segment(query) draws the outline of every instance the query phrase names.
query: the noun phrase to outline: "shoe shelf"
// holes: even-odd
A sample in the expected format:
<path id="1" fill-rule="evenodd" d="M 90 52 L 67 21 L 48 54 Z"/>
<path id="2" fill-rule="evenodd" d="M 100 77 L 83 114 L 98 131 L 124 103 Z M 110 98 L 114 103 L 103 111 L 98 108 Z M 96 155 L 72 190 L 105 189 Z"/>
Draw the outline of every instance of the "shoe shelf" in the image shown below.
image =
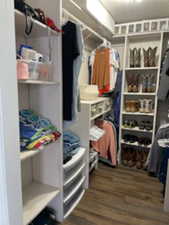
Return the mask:
<path id="1" fill-rule="evenodd" d="M 121 144 L 123 144 L 137 147 L 149 148 L 150 149 L 152 145 L 142 145 L 137 142 L 132 143 L 128 142 L 126 142 L 123 140 L 121 140 Z"/>
<path id="2" fill-rule="evenodd" d="M 146 93 L 138 92 L 124 92 L 123 95 L 137 96 L 154 96 L 157 94 L 153 92 L 154 93 L 150 93 L 146 92 L 148 93 L 144 92 Z"/>
<path id="3" fill-rule="evenodd" d="M 147 70 L 157 70 L 160 68 L 158 67 L 135 67 L 131 68 L 125 68 L 126 71 L 137 71 L 144 70 L 142 71 Z"/>
<path id="4" fill-rule="evenodd" d="M 43 37 L 51 35 L 54 36 L 58 35 L 58 33 L 46 25 L 34 19 L 32 19 L 33 24 L 33 28 L 30 36 L 33 37 Z M 16 33 L 22 36 L 26 35 L 25 34 L 25 15 L 21 12 L 20 11 L 15 9 L 15 19 L 16 29 Z"/>
<path id="5" fill-rule="evenodd" d="M 154 116 L 154 113 L 148 113 L 134 112 L 127 112 L 123 111 L 123 114 L 126 115 L 130 115 L 143 116 Z"/>
<path id="6" fill-rule="evenodd" d="M 36 80 L 18 80 L 18 83 L 23 84 L 28 84 L 43 85 L 59 85 L 59 82 L 51 81 Z"/>
<path id="7" fill-rule="evenodd" d="M 35 182 L 28 186 L 24 191 L 23 189 L 23 225 L 27 225 L 28 224 L 45 208 L 51 200 L 52 201 L 60 192 L 60 191 L 54 187 L 48 185 L 37 183 L 36 184 Z"/>
<path id="8" fill-rule="evenodd" d="M 127 128 L 123 126 L 122 128 L 123 130 L 132 131 L 142 132 L 147 133 L 145 132 L 149 133 L 152 133 L 153 131 L 153 130 L 139 129 L 139 127 L 131 128 Z"/>

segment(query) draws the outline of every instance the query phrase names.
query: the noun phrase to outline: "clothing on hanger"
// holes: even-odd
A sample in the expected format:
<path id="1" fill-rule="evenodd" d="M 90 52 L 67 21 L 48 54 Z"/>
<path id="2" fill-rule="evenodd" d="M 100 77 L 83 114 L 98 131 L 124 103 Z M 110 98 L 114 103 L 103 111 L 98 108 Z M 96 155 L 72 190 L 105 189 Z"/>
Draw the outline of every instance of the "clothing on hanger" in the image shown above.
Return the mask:
<path id="1" fill-rule="evenodd" d="M 63 27 L 62 46 L 62 60 L 63 66 L 62 64 L 63 74 L 63 119 L 66 121 L 71 121 L 76 119 L 78 110 L 78 102 L 79 96 L 78 79 L 82 62 L 83 44 L 83 42 L 80 27 L 72 22 L 68 21 Z"/>
<path id="2" fill-rule="evenodd" d="M 99 152 L 100 156 L 106 159 L 109 159 L 114 167 L 117 163 L 116 157 L 117 153 L 116 146 L 116 138 L 115 133 L 113 129 L 111 124 L 107 121 L 96 121 L 96 125 L 105 131 L 105 134 L 96 142 L 92 141 L 91 143 L 93 148 L 98 152 Z"/>

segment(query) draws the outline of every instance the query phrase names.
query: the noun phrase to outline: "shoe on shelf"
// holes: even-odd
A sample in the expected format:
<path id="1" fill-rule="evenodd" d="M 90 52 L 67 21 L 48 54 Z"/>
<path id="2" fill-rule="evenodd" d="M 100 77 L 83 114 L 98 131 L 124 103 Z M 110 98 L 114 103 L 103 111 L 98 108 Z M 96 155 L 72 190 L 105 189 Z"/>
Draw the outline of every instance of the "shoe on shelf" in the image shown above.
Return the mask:
<path id="1" fill-rule="evenodd" d="M 138 169 L 142 169 L 143 168 L 142 161 L 142 151 L 137 150 L 136 157 L 136 168 Z"/>
<path id="2" fill-rule="evenodd" d="M 144 67 L 149 67 L 149 50 L 146 50 L 143 48 L 144 62 Z"/>
<path id="3" fill-rule="evenodd" d="M 134 51 L 134 67 L 138 67 L 137 68 L 141 67 L 141 48 L 137 49 Z"/>
<path id="4" fill-rule="evenodd" d="M 149 67 L 155 67 L 156 65 L 156 55 L 158 47 L 157 49 L 157 47 L 153 48 L 150 47 L 148 50 L 149 60 Z"/>
<path id="5" fill-rule="evenodd" d="M 130 160 L 129 149 L 125 147 L 123 147 L 122 150 L 122 162 L 124 166 L 128 166 L 128 161 Z"/>
<path id="6" fill-rule="evenodd" d="M 128 166 L 131 168 L 136 166 L 136 150 L 135 149 L 131 149 L 130 152 L 130 160 L 128 162 Z"/>
<path id="7" fill-rule="evenodd" d="M 133 68 L 134 66 L 134 49 L 130 49 L 130 68 Z"/>

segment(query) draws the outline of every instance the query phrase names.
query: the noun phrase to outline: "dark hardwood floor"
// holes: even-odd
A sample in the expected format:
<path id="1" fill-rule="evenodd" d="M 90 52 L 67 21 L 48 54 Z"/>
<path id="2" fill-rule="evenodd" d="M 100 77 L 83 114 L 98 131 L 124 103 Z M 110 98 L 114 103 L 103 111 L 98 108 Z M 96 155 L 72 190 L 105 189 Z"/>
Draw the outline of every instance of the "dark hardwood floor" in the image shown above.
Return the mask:
<path id="1" fill-rule="evenodd" d="M 93 172 L 90 178 L 90 189 L 86 193 L 79 205 L 76 209 L 62 225 L 169 225 L 169 214 L 163 212 L 162 196 L 160 192 L 162 188 L 157 179 L 149 177 L 146 172 L 138 171 L 134 171 L 130 169 L 122 167 L 115 169 L 106 166 L 100 163 L 98 170 Z"/>

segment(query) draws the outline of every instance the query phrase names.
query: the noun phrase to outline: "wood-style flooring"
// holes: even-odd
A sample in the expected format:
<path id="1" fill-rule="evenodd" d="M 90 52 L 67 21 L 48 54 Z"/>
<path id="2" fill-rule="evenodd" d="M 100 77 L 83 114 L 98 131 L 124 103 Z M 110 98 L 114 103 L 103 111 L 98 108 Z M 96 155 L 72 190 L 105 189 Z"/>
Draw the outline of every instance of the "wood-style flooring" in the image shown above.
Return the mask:
<path id="1" fill-rule="evenodd" d="M 96 172 L 95 170 L 90 177 L 90 187 L 87 191 L 85 195 L 78 206 L 75 210 L 63 224 L 64 225 L 169 225 L 169 214 L 163 212 L 162 194 L 160 192 L 162 189 L 162 187 L 156 178 L 149 177 L 146 172 L 140 171 L 134 171 L 127 168 L 121 167 L 114 169 L 106 166 L 102 164 L 99 164 L 99 168 Z"/>

